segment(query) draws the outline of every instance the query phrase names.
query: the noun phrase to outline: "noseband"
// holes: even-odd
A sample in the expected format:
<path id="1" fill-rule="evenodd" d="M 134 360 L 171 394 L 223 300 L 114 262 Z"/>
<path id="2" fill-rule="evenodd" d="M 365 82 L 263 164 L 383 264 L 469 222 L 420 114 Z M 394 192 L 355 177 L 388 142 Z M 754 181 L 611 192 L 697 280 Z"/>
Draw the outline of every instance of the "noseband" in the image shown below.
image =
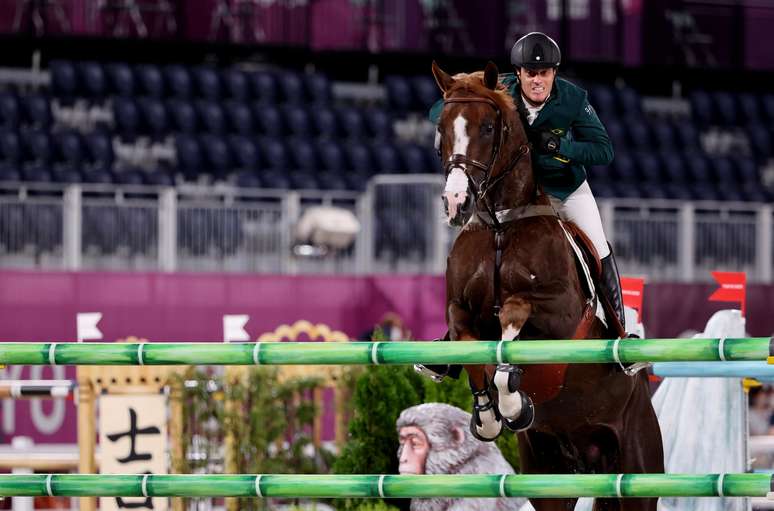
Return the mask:
<path id="1" fill-rule="evenodd" d="M 489 191 L 511 172 L 520 159 L 529 152 L 529 147 L 526 143 L 521 145 L 516 155 L 499 175 L 492 179 L 492 170 L 498 158 L 504 138 L 510 130 L 509 126 L 504 123 L 501 109 L 493 99 L 482 97 L 469 97 L 467 98 L 449 98 L 444 100 L 444 105 L 452 103 L 483 103 L 492 107 L 496 112 L 495 138 L 490 159 L 486 164 L 470 158 L 463 154 L 452 154 L 444 165 L 444 171 L 448 175 L 453 167 L 460 167 L 466 175 L 470 185 L 478 201 L 483 201 L 486 207 L 490 211 L 492 218 L 496 218 L 486 200 Z"/>

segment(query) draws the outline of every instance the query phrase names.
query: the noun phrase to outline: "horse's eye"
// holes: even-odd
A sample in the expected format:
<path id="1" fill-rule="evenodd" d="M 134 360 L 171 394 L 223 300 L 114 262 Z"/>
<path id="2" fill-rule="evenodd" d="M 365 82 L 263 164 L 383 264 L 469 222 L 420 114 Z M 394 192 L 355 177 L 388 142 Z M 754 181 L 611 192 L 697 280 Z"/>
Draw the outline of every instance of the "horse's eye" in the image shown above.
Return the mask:
<path id="1" fill-rule="evenodd" d="M 494 127 L 492 123 L 484 123 L 482 126 L 481 130 L 483 134 L 492 134 L 494 130 Z"/>

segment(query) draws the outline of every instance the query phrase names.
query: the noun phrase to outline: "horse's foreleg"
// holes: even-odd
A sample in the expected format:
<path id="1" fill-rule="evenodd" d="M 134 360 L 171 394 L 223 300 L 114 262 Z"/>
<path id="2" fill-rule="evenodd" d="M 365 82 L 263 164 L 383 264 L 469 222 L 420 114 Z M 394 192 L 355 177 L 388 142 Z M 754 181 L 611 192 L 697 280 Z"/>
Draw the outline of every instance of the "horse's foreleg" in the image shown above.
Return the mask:
<path id="1" fill-rule="evenodd" d="M 486 366 L 478 365 L 464 365 L 465 370 L 468 374 L 469 383 L 473 396 L 473 413 L 471 419 L 470 429 L 473 436 L 482 441 L 491 441 L 497 438 L 502 430 L 502 421 L 489 389 L 490 381 L 486 371 Z M 471 314 L 457 303 L 451 303 L 448 307 L 447 314 L 450 338 L 453 341 L 469 341 L 476 340 L 472 327 L 473 322 Z"/>
<path id="2" fill-rule="evenodd" d="M 514 432 L 529 428 L 534 420 L 534 407 L 531 400 L 524 392 L 519 390 L 521 370 L 517 366 L 508 364 L 498 364 L 494 379 L 498 392 L 498 408 L 504 419 L 505 425 Z M 516 339 L 530 316 L 532 309 L 531 304 L 522 298 L 518 297 L 510 297 L 505 302 L 500 313 L 500 320 L 503 340 L 512 341 Z"/>

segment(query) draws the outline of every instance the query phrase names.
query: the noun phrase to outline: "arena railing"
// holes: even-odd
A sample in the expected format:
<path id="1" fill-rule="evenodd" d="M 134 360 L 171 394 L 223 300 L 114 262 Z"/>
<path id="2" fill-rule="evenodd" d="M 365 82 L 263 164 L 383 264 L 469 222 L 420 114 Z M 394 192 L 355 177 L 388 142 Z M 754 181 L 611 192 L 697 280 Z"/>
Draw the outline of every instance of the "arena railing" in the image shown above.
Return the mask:
<path id="1" fill-rule="evenodd" d="M 0 267 L 80 270 L 213 271 L 261 272 L 283 274 L 324 273 L 407 273 L 442 274 L 455 231 L 445 226 L 439 197 L 443 187 L 442 177 L 434 174 L 400 174 L 374 176 L 364 193 L 324 191 L 251 190 L 226 186 L 164 188 L 110 185 L 0 184 Z M 710 280 L 709 270 L 746 271 L 750 282 L 774 282 L 774 207 L 770 204 L 599 199 L 605 230 L 616 249 L 622 273 L 646 275 L 652 281 L 664 280 L 692 282 Z M 352 247 L 322 256 L 293 255 L 295 225 L 308 207 L 319 205 L 334 205 L 351 211 L 362 225 Z"/>

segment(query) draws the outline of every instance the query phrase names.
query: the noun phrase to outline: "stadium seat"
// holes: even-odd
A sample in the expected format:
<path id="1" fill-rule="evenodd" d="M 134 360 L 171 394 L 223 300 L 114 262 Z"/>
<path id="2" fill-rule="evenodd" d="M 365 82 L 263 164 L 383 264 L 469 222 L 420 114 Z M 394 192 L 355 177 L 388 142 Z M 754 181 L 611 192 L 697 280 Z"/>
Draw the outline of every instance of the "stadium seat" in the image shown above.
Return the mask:
<path id="1" fill-rule="evenodd" d="M 61 244 L 63 227 L 61 209 L 59 206 L 51 204 L 41 204 L 36 206 L 34 215 L 28 217 L 33 237 L 36 241 L 36 247 L 39 251 L 50 252 L 54 250 Z"/>
<path id="2" fill-rule="evenodd" d="M 247 76 L 244 72 L 236 68 L 231 67 L 223 71 L 221 75 L 221 80 L 223 85 L 224 93 L 233 100 L 241 102 L 247 102 L 250 98 L 250 91 Z"/>
<path id="3" fill-rule="evenodd" d="M 345 171 L 345 159 L 344 152 L 340 144 L 333 140 L 322 140 L 317 142 L 316 149 L 321 167 L 326 170 L 332 172 L 341 173 Z"/>
<path id="4" fill-rule="evenodd" d="M 236 168 L 249 171 L 256 171 L 260 166 L 260 156 L 257 145 L 250 137 L 236 135 L 230 137 L 228 142 L 233 159 Z"/>
<path id="5" fill-rule="evenodd" d="M 273 189 L 282 189 L 286 190 L 291 188 L 291 184 L 286 172 L 277 170 L 268 170 L 260 172 L 259 177 L 264 188 Z"/>
<path id="6" fill-rule="evenodd" d="M 354 139 L 362 138 L 364 131 L 364 125 L 363 118 L 359 110 L 353 107 L 341 107 L 335 110 L 336 115 L 340 132 L 345 138 Z"/>
<path id="7" fill-rule="evenodd" d="M 106 133 L 97 131 L 85 135 L 84 140 L 84 144 L 87 150 L 89 159 L 92 163 L 110 167 L 113 163 L 114 157 L 111 137 Z"/>
<path id="8" fill-rule="evenodd" d="M 663 169 L 662 174 L 665 182 L 678 183 L 684 186 L 688 182 L 688 178 L 684 160 L 679 152 L 671 150 L 663 150 L 659 152 L 659 158 L 662 169 Z"/>
<path id="9" fill-rule="evenodd" d="M 316 105 L 325 105 L 331 102 L 332 95 L 330 82 L 326 76 L 320 73 L 309 73 L 304 75 L 304 82 L 307 96 L 310 102 Z"/>
<path id="10" fill-rule="evenodd" d="M 671 122 L 664 119 L 658 119 L 650 122 L 650 129 L 653 136 L 653 141 L 658 149 L 663 150 L 675 149 L 675 137 L 676 139 L 675 129 Z"/>
<path id="11" fill-rule="evenodd" d="M 763 113 L 765 116 L 765 121 L 770 124 L 774 122 L 774 93 L 769 93 L 761 96 L 761 104 Z"/>
<path id="12" fill-rule="evenodd" d="M 17 182 L 22 180 L 21 173 L 17 167 L 6 164 L 0 164 L 0 182 Z M 2 213 L 7 214 L 7 208 L 4 208 Z"/>
<path id="13" fill-rule="evenodd" d="M 300 106 L 296 105 L 284 105 L 281 110 L 281 112 L 284 118 L 284 123 L 288 130 L 289 135 L 299 137 L 309 137 L 310 133 L 310 122 L 307 110 Z"/>
<path id="14" fill-rule="evenodd" d="M 616 96 L 612 87 L 607 85 L 595 84 L 589 87 L 588 91 L 590 104 L 599 114 L 601 116 L 605 118 L 612 118 L 618 115 L 616 104 Z"/>
<path id="15" fill-rule="evenodd" d="M 286 71 L 279 74 L 277 78 L 282 102 L 292 104 L 300 104 L 304 103 L 305 99 L 304 87 L 299 74 L 291 71 Z"/>
<path id="16" fill-rule="evenodd" d="M 640 189 L 642 196 L 648 199 L 665 199 L 669 198 L 667 192 L 665 188 L 661 183 L 653 182 L 649 182 L 641 185 Z"/>
<path id="17" fill-rule="evenodd" d="M 304 139 L 296 138 L 288 141 L 287 145 L 288 163 L 289 167 L 293 169 L 297 169 L 314 173 L 318 170 L 319 166 L 316 152 L 312 143 Z"/>
<path id="18" fill-rule="evenodd" d="M 399 144 L 397 147 L 401 158 L 402 168 L 409 173 L 428 173 L 427 163 L 424 152 L 417 144 Z"/>
<path id="19" fill-rule="evenodd" d="M 19 126 L 20 116 L 19 100 L 15 94 L 8 92 L 0 92 L 0 126 L 7 128 L 15 128 Z"/>
<path id="20" fill-rule="evenodd" d="M 42 163 L 32 165 L 22 168 L 22 180 L 28 182 L 41 182 L 46 183 L 52 181 L 52 178 L 49 167 Z"/>
<path id="21" fill-rule="evenodd" d="M 167 111 L 171 121 L 171 125 L 174 131 L 179 133 L 192 134 L 196 132 L 198 127 L 197 114 L 192 104 L 187 101 L 178 99 L 174 99 L 167 102 Z"/>
<path id="22" fill-rule="evenodd" d="M 729 158 L 723 157 L 713 157 L 708 159 L 712 170 L 714 182 L 724 187 L 728 187 L 737 184 L 739 180 L 736 174 L 734 166 Z"/>
<path id="23" fill-rule="evenodd" d="M 653 143 L 649 127 L 644 118 L 640 117 L 628 118 L 624 123 L 625 124 L 628 137 L 628 146 L 634 149 L 642 151 L 648 151 L 653 149 Z"/>
<path id="24" fill-rule="evenodd" d="M 604 123 L 606 130 L 616 152 L 619 150 L 625 150 L 629 147 L 623 124 L 616 117 L 608 120 Z"/>
<path id="25" fill-rule="evenodd" d="M 736 102 L 732 93 L 717 91 L 711 95 L 714 106 L 717 121 L 724 126 L 732 126 L 736 124 L 737 120 Z"/>
<path id="26" fill-rule="evenodd" d="M 689 122 L 681 122 L 675 129 L 676 138 L 678 142 L 680 150 L 684 151 L 687 150 L 700 150 L 701 146 L 697 125 Z"/>
<path id="27" fill-rule="evenodd" d="M 388 106 L 391 110 L 400 113 L 404 113 L 412 109 L 413 103 L 413 97 L 410 84 L 406 78 L 396 75 L 386 77 L 384 83 L 386 90 Z"/>
<path id="28" fill-rule="evenodd" d="M 754 185 L 761 186 L 760 172 L 754 159 L 740 157 L 732 160 L 732 163 L 735 163 L 736 170 L 736 174 L 738 177 L 739 183 L 743 185 Z"/>
<path id="29" fill-rule="evenodd" d="M 611 181 L 616 182 L 634 183 L 637 178 L 635 165 L 631 156 L 625 152 L 619 152 L 615 157 L 610 167 Z"/>
<path id="30" fill-rule="evenodd" d="M 261 181 L 258 175 L 255 171 L 244 170 L 236 173 L 234 183 L 237 187 L 244 188 L 260 188 L 262 185 Z"/>
<path id="31" fill-rule="evenodd" d="M 697 183 L 707 183 L 711 182 L 712 178 L 706 156 L 700 152 L 692 152 L 685 155 L 686 168 L 687 172 L 688 182 Z"/>
<path id="32" fill-rule="evenodd" d="M 375 169 L 370 149 L 367 145 L 360 143 L 347 143 L 344 149 L 345 157 L 345 161 L 349 170 L 372 175 L 375 173 Z"/>
<path id="33" fill-rule="evenodd" d="M 152 210 L 145 208 L 123 208 L 119 210 L 119 221 L 123 227 L 130 252 L 134 254 L 144 254 L 153 248 L 153 234 L 156 230 L 157 218 Z M 133 175 L 141 177 L 146 173 L 139 171 Z M 136 176 L 130 179 L 136 179 Z"/>
<path id="34" fill-rule="evenodd" d="M 738 104 L 740 119 L 747 123 L 753 123 L 758 122 L 762 119 L 761 106 L 756 95 L 752 93 L 741 93 L 736 96 Z"/>
<path id="35" fill-rule="evenodd" d="M 95 184 L 110 184 L 114 182 L 113 176 L 110 170 L 102 166 L 98 166 L 87 169 L 82 173 L 84 182 Z"/>
<path id="36" fill-rule="evenodd" d="M 173 186 L 175 181 L 168 170 L 161 168 L 156 168 L 150 172 L 145 175 L 145 180 L 148 185 L 159 186 Z"/>
<path id="37" fill-rule="evenodd" d="M 25 121 L 33 127 L 42 128 L 51 126 L 52 122 L 52 116 L 50 102 L 48 97 L 41 94 L 30 93 L 22 96 L 21 99 Z"/>
<path id="38" fill-rule="evenodd" d="M 393 138 L 393 121 L 390 115 L 384 109 L 378 108 L 370 108 L 362 111 L 362 118 L 367 129 L 367 133 L 370 138 L 374 140 L 387 140 Z"/>
<path id="39" fill-rule="evenodd" d="M 427 146 L 423 146 L 425 153 L 425 159 L 428 173 L 440 173 L 442 172 L 440 156 L 434 147 Z"/>
<path id="40" fill-rule="evenodd" d="M 638 169 L 640 178 L 646 183 L 655 184 L 663 183 L 664 179 L 661 173 L 661 165 L 657 157 L 652 152 L 641 152 L 635 157 L 635 162 Z"/>
<path id="41" fill-rule="evenodd" d="M 642 107 L 641 98 L 638 92 L 637 92 L 632 88 L 627 86 L 616 90 L 616 100 L 619 112 L 625 116 L 640 116 L 642 113 Z"/>
<path id="42" fill-rule="evenodd" d="M 276 104 L 278 99 L 277 84 L 273 74 L 266 72 L 256 72 L 249 75 L 249 79 L 252 89 L 254 98 L 260 103 L 272 105 Z"/>
<path id="43" fill-rule="evenodd" d="M 350 189 L 350 185 L 340 174 L 329 172 L 321 172 L 315 176 L 320 189 L 327 190 L 345 190 Z"/>
<path id="44" fill-rule="evenodd" d="M 772 154 L 772 139 L 768 127 L 761 123 L 752 123 L 747 126 L 745 130 L 750 144 L 750 148 L 753 156 L 760 162 L 767 160 Z"/>
<path id="45" fill-rule="evenodd" d="M 187 180 L 192 180 L 196 179 L 202 170 L 202 152 L 199 143 L 195 137 L 185 134 L 181 134 L 176 137 L 175 142 L 176 149 L 177 169 Z"/>
<path id="46" fill-rule="evenodd" d="M 47 131 L 34 129 L 21 132 L 21 136 L 22 142 L 26 156 L 25 160 L 47 164 L 51 162 L 53 154 L 50 137 Z"/>
<path id="47" fill-rule="evenodd" d="M 154 140 L 160 140 L 165 138 L 169 131 L 169 122 L 167 112 L 164 104 L 160 99 L 144 97 L 139 100 L 139 106 L 141 113 L 144 127 Z"/>
<path id="48" fill-rule="evenodd" d="M 71 61 L 55 60 L 50 63 L 49 68 L 51 79 L 51 90 L 53 95 L 58 99 L 68 101 L 77 96 L 78 90 L 78 80 L 75 67 Z"/>
<path id="49" fill-rule="evenodd" d="M 321 187 L 320 186 L 315 175 L 309 171 L 303 170 L 299 171 L 293 171 L 288 174 L 288 178 L 292 189 L 301 190 L 315 190 Z"/>
<path id="50" fill-rule="evenodd" d="M 13 165 L 19 164 L 23 159 L 24 154 L 21 140 L 18 133 L 13 130 L 0 130 L 0 155 L 5 163 Z"/>
<path id="51" fill-rule="evenodd" d="M 69 130 L 60 132 L 55 135 L 56 155 L 57 160 L 61 162 L 65 162 L 77 166 L 82 164 L 85 159 L 85 152 L 80 134 L 72 130 Z"/>
<path id="52" fill-rule="evenodd" d="M 134 99 L 121 97 L 117 97 L 113 102 L 113 114 L 116 130 L 119 136 L 123 138 L 132 139 L 140 134 L 141 128 L 141 121 L 139 109 Z"/>
<path id="53" fill-rule="evenodd" d="M 308 115 L 313 132 L 316 137 L 328 139 L 337 137 L 338 135 L 337 121 L 336 116 L 333 110 L 327 107 L 312 107 L 309 111 L 309 115 Z"/>
<path id="54" fill-rule="evenodd" d="M 285 131 L 282 116 L 278 108 L 272 105 L 257 102 L 252 104 L 252 115 L 255 123 L 261 134 L 270 137 L 278 137 L 283 136 Z"/>
<path id="55" fill-rule="evenodd" d="M 691 188 L 692 196 L 694 200 L 719 200 L 718 193 L 716 187 L 712 184 L 707 182 L 699 182 L 694 184 Z"/>
<path id="56" fill-rule="evenodd" d="M 224 177 L 229 173 L 232 167 L 231 154 L 225 138 L 221 136 L 213 134 L 206 134 L 201 137 L 200 142 L 200 146 L 205 157 L 205 170 L 216 177 Z"/>
<path id="57" fill-rule="evenodd" d="M 693 120 L 699 125 L 706 126 L 714 124 L 715 118 L 712 98 L 706 91 L 699 90 L 689 93 L 689 102 L 691 106 Z"/>
<path id="58" fill-rule="evenodd" d="M 186 67 L 179 64 L 165 66 L 163 72 L 167 87 L 173 97 L 188 100 L 192 97 L 192 86 L 190 74 Z"/>
<path id="59" fill-rule="evenodd" d="M 416 102 L 416 109 L 422 112 L 428 111 L 433 104 L 442 97 L 440 90 L 432 77 L 428 75 L 420 75 L 412 78 L 410 82 L 413 95 Z"/>
<path id="60" fill-rule="evenodd" d="M 135 72 L 137 82 L 139 86 L 139 90 L 142 94 L 157 98 L 163 98 L 165 94 L 164 81 L 159 67 L 151 64 L 143 64 L 138 67 Z"/>
<path id="61" fill-rule="evenodd" d="M 130 168 L 115 173 L 115 181 L 117 184 L 130 185 L 141 185 L 145 184 L 144 173 L 142 170 L 134 168 Z"/>
<path id="62" fill-rule="evenodd" d="M 226 102 L 224 110 L 227 121 L 229 127 L 229 131 L 242 135 L 252 135 L 254 131 L 252 114 L 250 108 L 245 104 L 239 101 L 231 100 Z"/>
<path id="63" fill-rule="evenodd" d="M 226 131 L 226 124 L 224 112 L 219 103 L 215 101 L 201 100 L 196 102 L 196 108 L 201 125 L 206 132 L 213 134 L 224 134 Z"/>
<path id="64" fill-rule="evenodd" d="M 198 96 L 209 101 L 217 101 L 220 97 L 220 81 L 218 72 L 216 68 L 209 66 L 199 66 L 193 69 L 193 75 Z"/>
<path id="65" fill-rule="evenodd" d="M 116 95 L 127 97 L 133 96 L 135 92 L 135 85 L 134 76 L 131 69 L 127 63 L 111 63 L 106 66 L 107 74 L 111 92 Z"/>
<path id="66" fill-rule="evenodd" d="M 106 76 L 101 64 L 93 61 L 87 61 L 85 62 L 80 62 L 78 68 L 81 83 L 85 92 L 90 99 L 97 101 L 102 101 L 107 94 L 108 86 Z"/>
<path id="67" fill-rule="evenodd" d="M 365 174 L 358 172 L 349 172 L 342 175 L 341 176 L 344 180 L 346 184 L 346 188 L 351 191 L 364 192 L 366 189 L 368 183 L 369 177 Z"/>
<path id="68" fill-rule="evenodd" d="M 677 200 L 687 201 L 692 199 L 692 195 L 690 190 L 690 186 L 684 183 L 669 182 L 664 185 L 667 194 L 667 198 Z"/>
<path id="69" fill-rule="evenodd" d="M 382 173 L 386 174 L 393 173 L 402 173 L 406 171 L 396 149 L 392 144 L 384 143 L 377 143 L 372 148 L 372 152 L 378 173 Z"/>
<path id="70" fill-rule="evenodd" d="M 263 159 L 263 167 L 267 169 L 276 170 L 283 170 L 287 168 L 287 160 L 288 160 L 285 147 L 281 140 L 281 139 L 270 137 L 263 137 L 260 141 L 259 145 Z"/>

